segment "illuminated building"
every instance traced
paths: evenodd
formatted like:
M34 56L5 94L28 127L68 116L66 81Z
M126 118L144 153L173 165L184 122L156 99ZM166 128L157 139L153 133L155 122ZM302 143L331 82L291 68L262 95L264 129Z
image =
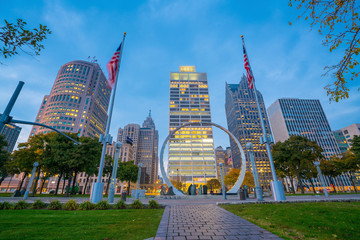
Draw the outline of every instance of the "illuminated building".
M342 154L338 146L338 145L319 100L315 99L282 98L284 99L277 99L268 109L269 118L274 136L275 142L284 141L288 139L292 135L298 135L303 136L312 141L316 141L319 146L323 149L323 156L328 159L333 156ZM351 186L348 176L348 173L334 178L334 181L336 185L335 187L341 188L341 186ZM320 183L315 179L315 186ZM331 185L327 177L328 185ZM303 182L309 185L307 181Z
M77 60L78 61L72 61L61 66L54 83L50 94L44 97L35 121L55 128L63 132L67 132L76 133L80 136L98 137L105 132L107 116L107 112L111 91L106 85L106 78L99 65L95 63ZM45 134L52 131L44 127L34 126L29 136L32 136L41 133Z
M349 150L349 146L342 131L340 130L336 130L338 131L333 131L333 135L334 135L336 141L341 153L344 153Z
M224 149L220 146L219 146L215 148L215 152L217 171L217 178L221 183L221 175L220 168L219 164L222 163L224 167L224 176L228 174L228 173L232 167L231 159L229 162L229 157L231 157L231 150L229 155L229 149Z
M176 132L169 140L169 154L168 171L170 179L178 179L183 183L191 184L191 183L199 185L205 183L208 179L217 178L212 127L208 126L202 126L201 124L197 126L191 126L185 127ZM207 77L207 73L197 73L194 66L180 66L179 72L170 72L170 113L169 130L170 132L182 125L191 122L202 123L207 122L211 122L211 117L209 97Z
M253 89L249 89L246 77L243 75L239 84L226 84L226 99L225 106L228 129L239 141L246 155L247 163L247 171L251 171L251 165L249 156L245 146L249 142L253 143L255 161L259 177L260 184L265 188L268 188L272 179L269 161L265 145L260 143L260 136L263 135L259 117L259 114ZM233 166L235 168L241 168L241 156L235 142L230 139L230 143L232 156ZM270 135L271 133L270 127L262 95L258 90L257 92L260 106L264 120L267 134Z
M360 136L360 124L355 124L357 123L353 124L343 128L340 130L338 131L342 131L343 134L346 140L349 147L351 147L351 141L355 135Z

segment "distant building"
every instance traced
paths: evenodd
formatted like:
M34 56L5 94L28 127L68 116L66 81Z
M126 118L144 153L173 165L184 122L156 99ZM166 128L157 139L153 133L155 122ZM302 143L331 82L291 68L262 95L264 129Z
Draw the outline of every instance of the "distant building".
M199 185L206 183L207 180L217 177L214 149L212 126L205 126L200 124L199 126L188 126L181 129L172 136L169 141L169 154L168 171L170 179L178 179L180 176L180 181L188 185L193 184ZM211 115L207 76L207 73L199 73L195 71L195 66L179 66L179 72L170 72L170 90L169 133L178 127L187 123L206 123L211 122Z
M355 124L350 125L341 129L342 132L347 142L349 147L351 147L351 141L355 135L360 136L360 124L355 123Z
M333 132L331 130L325 114L319 100L315 99L282 98L275 101L268 109L269 117L275 140L275 142L284 141L288 139L292 135L306 136L310 141L316 141L319 146L323 148L323 156L329 159L331 156L340 155L341 153ZM346 186L351 186L349 179L347 174L334 178L337 187ZM307 185L307 180L303 182ZM315 184L319 184L318 180ZM329 185L331 184L327 179Z
M4 149L9 152L11 153L13 150L16 144L18 138L22 128L14 124L10 123L11 124L5 124L3 128L0 132L0 135L4 135L4 140L6 140L8 144ZM0 115L1 117L1 113Z
M349 150L349 146L342 131L340 130L336 130L338 131L333 131L334 136L341 153L344 153Z
M229 156L229 154L227 150L228 148L224 150L221 146L217 146L219 147L215 148L216 163L217 167L217 178L220 182L221 180L221 173L220 169L219 164L222 163L224 167L224 178L228 173L232 167L231 160L231 152Z
M249 156L245 146L249 142L253 143L255 161L259 177L260 184L265 188L268 188L272 179L270 165L268 155L265 144L260 144L260 137L263 135L255 95L253 90L249 89L246 77L243 75L239 84L230 84L226 83L226 99L225 106L228 129L239 141L246 155L247 163L247 171L251 171L251 165ZM233 165L234 168L241 168L241 158L239 150L235 142L230 139L231 152ZM270 125L268 119L263 98L260 92L257 91L260 106L264 119L266 131L268 135L271 135Z

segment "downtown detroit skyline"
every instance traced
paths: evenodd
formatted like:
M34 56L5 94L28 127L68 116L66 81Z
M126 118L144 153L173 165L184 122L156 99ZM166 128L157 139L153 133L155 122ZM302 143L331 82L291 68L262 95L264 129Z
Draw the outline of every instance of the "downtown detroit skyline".
M53 31L43 43L45 47L40 56L31 57L23 53L7 59L1 59L0 72L0 113L4 109L19 81L24 81L25 85L11 114L16 119L34 121L44 95L49 94L60 66L72 60L88 60L88 56L95 57L107 77L106 65L121 41L123 32L127 34L120 70L110 133L116 138L117 129L131 123L141 124L145 119L150 109L159 133L159 148L168 134L169 118L169 72L177 72L180 65L194 65L197 72L206 72L208 76L212 121L227 128L225 109L225 82L238 83L245 72L243 60L242 45L240 35L244 35L248 54L258 90L263 94L266 108L279 98L319 99L332 129L336 130L354 123L359 123L360 98L358 90L360 86L359 82L350 82L350 99L330 103L324 87L331 82L330 77L322 77L324 66L335 64L342 58L342 48L330 53L327 47L322 46L322 38L315 29L311 31L309 22L295 19L300 13L294 8L288 7L287 1L277 2L259 1L252 3L233 1L146 1L142 2L110 1L104 3L96 1L14 1L3 3L0 11L3 23L4 19L14 23L17 18L25 20L32 29L40 24L46 25ZM214 146L229 146L228 136L214 128ZM31 126L20 125L23 129L17 142L27 142Z

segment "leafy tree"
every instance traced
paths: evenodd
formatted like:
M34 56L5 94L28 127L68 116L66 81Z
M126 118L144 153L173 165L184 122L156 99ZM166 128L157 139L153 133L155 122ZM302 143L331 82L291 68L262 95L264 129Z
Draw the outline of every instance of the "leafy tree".
M41 43L51 32L47 27L40 24L38 29L36 28L30 30L26 29L27 25L25 21L21 19L17 19L16 23L11 23L6 20L4 20L5 25L0 28L0 43L1 41L0 50L0 55L5 58L18 54L19 50L27 54L32 56L36 55L40 55L40 51L45 48Z
M360 158L360 136L355 135L351 141L351 148L350 150L355 154L358 159Z
M130 161L126 162L119 162L118 168L118 172L117 174L120 181L126 181L128 182L127 191L128 196L130 193L130 182L134 182L133 183L137 182L138 168L139 167L134 164L134 161Z
M171 182L176 189L182 190L183 184L181 181L175 180L171 180Z
M221 182L220 184L219 180L214 178L215 179L212 179L208 180L206 184L210 189L211 192L213 189L219 189L221 186Z
M326 86L327 93L331 100L338 101L349 97L349 89L348 87L349 81L358 78L359 73L358 62L357 58L360 51L360 45L359 6L355 0L329 0L325 1L321 0L289 0L290 7L294 4L302 13L298 18L304 17L306 20L310 20L311 29L318 25L318 30L320 34L325 36L323 41L323 45L329 47L330 52L338 48L344 49L344 53L342 59L335 65L325 67L326 71L324 75L330 74L334 81L333 83Z
M285 175L290 178L293 190L295 190L293 186L292 179L295 175L297 177L300 188L302 193L304 193L304 189L302 183L302 179L306 177L306 174L310 172L313 167L315 160L322 158L322 149L315 141L311 141L305 137L301 136L292 135L290 138L283 142L279 142L273 145L272 152L273 155L275 168L279 170L280 173Z
M336 193L335 183L334 185L333 178L334 178L340 175L344 172L344 164L342 160L337 156L333 156L328 160L324 159L320 161L320 167L323 174L329 177L331 185L331 187Z
M7 162L9 161L10 155L8 151L4 150L4 149L8 144L3 135L0 135L0 186L2 182L6 177L7 177L8 173L6 166Z
M240 169L238 169L232 168L224 178L225 185L234 185L238 178L240 173Z
M113 163L114 160L113 160L112 156L108 155L105 156L105 161L103 171L103 177L108 176L106 189L105 192L106 193L108 193L109 187L111 180L112 177Z
M249 171L246 171L245 174L244 180L242 184L242 186L248 185L246 186L253 188L255 187L255 183L253 174Z
M353 173L359 170L360 168L360 158L356 156L353 152L349 151L344 154L342 159L344 166L345 170L349 172L354 189L357 193L357 188L355 183Z

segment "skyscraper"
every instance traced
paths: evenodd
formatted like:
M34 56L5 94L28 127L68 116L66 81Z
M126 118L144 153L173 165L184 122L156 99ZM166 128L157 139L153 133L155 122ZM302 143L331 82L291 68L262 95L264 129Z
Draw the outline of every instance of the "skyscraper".
M119 128L117 140L122 142L123 144L130 141L133 147L133 158L136 164L142 163L146 176L141 178L141 184L153 184L157 181L158 177L158 132L155 128L155 124L151 116L151 112L146 119L141 127L137 124L132 123L127 125L123 128Z
M323 148L323 156L329 159L332 156L342 154L338 146L338 145L319 100L315 99L282 98L284 99L277 99L268 109L269 116L274 136L275 142L284 141L288 139L292 135L298 135L307 137L310 141L316 141L319 146ZM351 186L351 184L347 174L345 174L334 178L336 186Z
M12 152L15 146L17 140L21 131L21 127L18 126L14 124L10 123L11 124L6 124L0 132L0 135L4 135L4 140L8 141L7 142L7 146L4 149L9 152ZM1 113L0 115L1 117Z
M262 135L262 130L255 95L253 90L249 89L246 77L243 75L239 84L226 84L226 96L225 105L228 128L231 133L238 139L246 155L247 163L247 170L250 171L251 165L248 153L245 146L247 142L252 142L256 166L259 174L259 178L260 184L267 188L270 184L269 180L272 180L270 165L266 149L265 144L261 144L260 139ZM241 168L241 158L239 150L234 141L230 140L232 159L234 168ZM271 133L270 127L265 107L263 97L259 91L257 91L260 106L264 119L266 131L269 136Z
M221 180L221 173L219 164L221 163L223 164L224 172L224 176L227 175L232 167L231 160L229 161L230 156L229 153L228 149L224 149L220 146L219 146L215 148L215 153L217 169L217 178L220 182ZM231 152L230 153L231 155Z
M41 123L48 125L64 132L78 133L79 136L83 136L98 137L105 132L107 116L107 112L111 91L110 89L106 88L106 78L99 65L95 63L78 60L72 61L61 66L54 83L50 94L44 97L35 121ZM38 126L33 126L30 136L51 131L46 128Z
M204 184L207 179L216 178L216 164L215 160L212 127L201 125L201 123L211 122L211 115L207 77L207 73L197 73L194 66L180 66L179 72L170 72L170 109L169 132L184 124L191 122L200 124L199 125L185 127L176 132L169 140L169 158L168 171L170 179L176 179L179 175L181 182L189 184Z
M292 135L299 135L304 136L313 141L317 142L320 147L324 150L323 154L325 157L329 157L340 154L340 151L336 141L319 100L310 99L283 98L275 101L268 109L269 116L274 136L275 142L284 141L288 139Z

